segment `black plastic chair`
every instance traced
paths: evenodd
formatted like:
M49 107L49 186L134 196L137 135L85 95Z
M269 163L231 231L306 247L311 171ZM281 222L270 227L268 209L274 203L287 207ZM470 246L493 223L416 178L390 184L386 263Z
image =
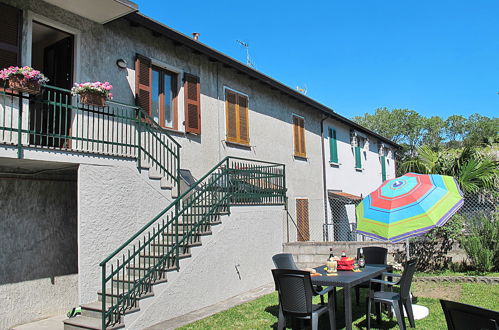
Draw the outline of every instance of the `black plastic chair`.
M443 300L440 300L441 305L446 319L448 330L499 330L499 312L461 303Z
M330 324L331 328L335 328L335 315L334 308L329 310L328 306L322 305L316 305L312 304L312 300L313 296L326 294L332 288L327 288L320 292L315 291L311 281L310 272L292 269L274 269L272 272L274 278L275 284L279 294L279 306L278 330L284 329L286 324L286 318L290 317L297 319L310 319L312 324L312 330L318 329L318 321L320 316L325 313L329 312Z
M274 264L277 269L293 269L297 270L299 269L296 265L293 258L292 254L288 253L281 253L274 255L272 258ZM315 286L314 289L319 292L323 290L324 289L320 286ZM324 298L322 294L320 298L321 300L321 304L324 305ZM277 291L277 286L276 289Z
M274 264L277 269L293 269L298 270L298 268L295 263L293 259L292 254L288 253L281 253L274 255L272 258Z
M363 247L363 252L365 259L366 264L375 264L386 265L387 261L387 257L388 251L386 248L380 247ZM360 288L369 288L370 283L367 281L355 286L356 300L356 304L359 305L360 299ZM360 256L360 247L357 250L357 260Z
M417 262L417 259L411 259L404 264L404 270L402 274L383 273L383 276L397 277L401 278L396 282L392 282L379 279L371 279L370 282L371 287L367 301L367 311L366 315L367 321L367 329L370 329L370 324L371 320L370 315L372 302L373 304L379 303L386 304L392 307L397 318L398 324L401 330L405 330L406 329L403 311L405 307L411 328L415 327L414 317L412 309L412 303L410 295L410 289ZM396 285L400 287L399 292L386 292L382 290L384 285L392 286ZM381 309L376 305L377 322L381 323ZM381 284L381 291L377 291L371 290L373 285Z

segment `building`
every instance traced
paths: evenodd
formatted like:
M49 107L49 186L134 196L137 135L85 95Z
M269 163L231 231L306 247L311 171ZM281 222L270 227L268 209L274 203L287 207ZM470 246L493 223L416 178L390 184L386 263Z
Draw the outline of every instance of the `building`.
M356 225L355 206L365 196L381 185L384 181L395 177L395 153L399 146L376 134L363 131L343 121L329 119L325 121L323 130L325 162L326 191L328 200L324 234L325 239L332 241L350 241L363 240L362 236L355 234Z
M34 66L52 79L39 95L15 92L4 85L0 93L0 189L3 214L0 220L0 296L4 307L0 312L0 328L65 311L82 304L84 316L67 321L66 326L97 327L104 313L104 324L139 328L201 308L270 282L271 255L281 251L285 240L323 240L324 192L335 187L324 180L324 121L341 124L343 129L371 136L387 144L391 142L353 123L321 104L261 73L201 43L141 14L134 3L123 1L0 0L0 67L15 65ZM108 81L113 84L114 100L101 107L84 105L67 91L74 82ZM296 231L297 227L322 229L318 231ZM192 295L192 291L203 291L204 295Z

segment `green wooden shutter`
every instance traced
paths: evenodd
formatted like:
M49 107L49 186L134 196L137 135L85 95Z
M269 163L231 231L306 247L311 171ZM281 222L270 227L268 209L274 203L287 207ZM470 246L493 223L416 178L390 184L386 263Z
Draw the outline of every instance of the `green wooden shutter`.
M386 181L386 156L381 156L381 162L382 178L382 182Z
M336 132L334 129L330 128L329 129L329 136L330 156L330 162L334 163L338 163L338 154L337 145Z
M358 169L362 169L361 152L361 150L359 146L356 146L354 150L355 152L355 168Z

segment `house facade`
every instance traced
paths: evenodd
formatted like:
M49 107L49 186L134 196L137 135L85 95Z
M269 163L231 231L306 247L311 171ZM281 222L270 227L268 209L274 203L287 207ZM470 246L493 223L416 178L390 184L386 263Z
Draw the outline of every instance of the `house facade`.
M385 181L395 177L395 153L399 146L371 132L366 132L340 121L329 119L324 122L324 166L326 175L327 213L327 220L325 224L324 237L330 241L352 241L363 240L362 236L354 234L356 223L355 206L364 197L373 191Z
M0 329L66 311L81 304L84 315L68 320L64 326L82 328L124 326L138 329L212 304L270 282L271 255L282 251L282 243L288 240L324 240L322 228L326 222L325 191L336 190L360 194L367 190L350 190L352 183L335 181L339 176L326 158L328 141L323 127L337 127L339 137L352 131L371 136L386 144L390 142L345 119L328 108L263 74L139 13L135 4L125 1L106 0L97 2L66 1L0 0L0 68L12 65L32 66L44 72L51 80L38 96L17 92L3 82L0 94L0 188L3 213L0 223L0 296L4 307L0 312ZM74 82L107 81L112 82L114 98L103 107L83 104L68 92ZM376 173L376 186L381 179L373 157L366 153L365 170L358 183L363 186ZM345 168L352 151L338 139L339 168ZM194 298L192 290L207 292Z

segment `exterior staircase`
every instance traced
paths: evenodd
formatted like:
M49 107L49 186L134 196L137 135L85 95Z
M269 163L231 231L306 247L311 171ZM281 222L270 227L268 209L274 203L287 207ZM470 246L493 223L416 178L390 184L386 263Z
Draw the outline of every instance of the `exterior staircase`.
M140 300L145 299L154 299L154 285L168 281L168 272L180 271L180 260L191 257L191 249L202 246L202 236L211 235L211 226L220 225L222 216L230 214L231 205L284 205L286 201L285 172L284 165L279 164L232 157L227 157L219 163L182 193L165 209L150 221L138 232L100 263L102 274L102 288L97 293L97 301L82 305L82 315L64 321L64 329L116 329L125 327L124 315L140 312Z

